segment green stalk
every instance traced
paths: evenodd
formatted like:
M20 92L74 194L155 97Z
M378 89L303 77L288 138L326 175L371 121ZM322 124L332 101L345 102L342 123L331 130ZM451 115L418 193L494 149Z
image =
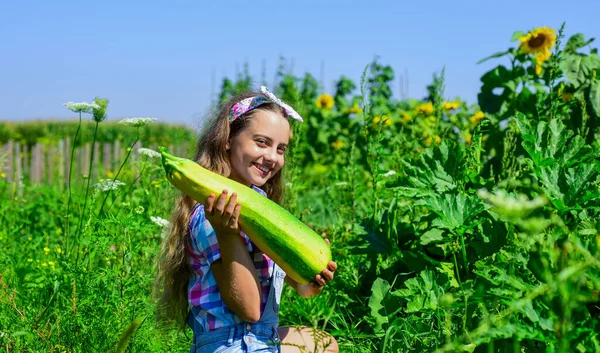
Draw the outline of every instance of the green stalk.
M71 153L71 157L69 169L68 182L68 199L66 217L66 223L64 231L65 237L65 256L67 256L68 250L69 223L70 212L71 196L71 180L73 165L75 147L78 135L81 127L82 118L82 114L83 113L79 112L79 123L72 144Z
M127 153L126 157L120 166L117 172L112 181L115 182L128 159L134 146L139 140L140 133L139 132L139 127L137 127L137 137L128 150ZM113 189L109 189L101 205L98 215L101 215L105 204L112 190Z
M96 122L94 133L93 141L90 154L90 166L88 172L88 176L85 196L83 209L80 217L77 229L76 238L75 240L77 244L76 245L79 249L79 241L80 231L82 224L83 218L84 218L87 206L91 176L93 165L95 144L97 136L97 133L99 125L99 121ZM77 251L77 255L76 264L77 264L79 257L79 251Z

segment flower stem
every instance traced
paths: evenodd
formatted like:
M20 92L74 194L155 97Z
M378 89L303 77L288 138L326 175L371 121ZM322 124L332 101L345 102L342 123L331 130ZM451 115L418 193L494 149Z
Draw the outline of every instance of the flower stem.
M90 155L90 166L88 172L88 176L85 196L83 209L80 217L77 229L76 236L75 240L77 248L79 248L79 241L80 231L82 224L83 219L86 211L90 184L94 158L94 150L97 134L99 123L99 121L96 121L92 145ZM79 258L79 251L77 251L77 256L76 265Z
M136 139L128 149L127 154L124 160L120 166L119 169L113 179L113 184L118 177L123 167L127 161L135 145L139 140L139 126L137 129L137 137ZM108 190L108 191L103 201L99 211L98 213L99 217L102 213L105 204L112 190Z
M66 223L64 231L65 237L65 257L68 253L68 248L69 226L70 211L71 197L71 182L72 170L76 144L78 135L80 131L82 119L82 114L83 113L79 112L79 122L72 144L68 178L68 200L66 214Z

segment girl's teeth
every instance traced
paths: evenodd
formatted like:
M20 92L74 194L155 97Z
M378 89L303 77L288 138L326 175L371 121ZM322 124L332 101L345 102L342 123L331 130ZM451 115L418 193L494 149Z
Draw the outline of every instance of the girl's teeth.
M265 174L269 172L269 170L268 169L263 167L256 164L255 163L255 167Z

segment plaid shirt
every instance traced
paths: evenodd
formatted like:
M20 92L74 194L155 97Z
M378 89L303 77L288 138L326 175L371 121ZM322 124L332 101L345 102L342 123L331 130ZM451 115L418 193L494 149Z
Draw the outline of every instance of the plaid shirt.
M188 300L193 317L201 324L205 331L213 330L243 322L236 314L228 309L223 301L210 265L222 257L215 232L205 216L203 205L199 204L194 209L190 221L188 243L188 258L193 272L189 280L188 289ZM239 232L245 245L253 260L258 278L261 285L261 316L268 297L270 286L270 278L273 272L274 262L255 245L245 233ZM257 187L251 186L254 190L266 196L265 192Z

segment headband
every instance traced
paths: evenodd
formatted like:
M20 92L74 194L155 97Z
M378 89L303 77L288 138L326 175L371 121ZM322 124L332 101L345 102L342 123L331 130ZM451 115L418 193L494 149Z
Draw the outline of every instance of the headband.
M265 96L256 96L247 98L235 104L231 109L229 115L229 122L231 122L253 109L254 109L263 104L271 102L276 104L283 108L287 116L302 123L303 121L302 117L291 107L287 104L283 102L278 98L264 86L261 86L260 90Z

